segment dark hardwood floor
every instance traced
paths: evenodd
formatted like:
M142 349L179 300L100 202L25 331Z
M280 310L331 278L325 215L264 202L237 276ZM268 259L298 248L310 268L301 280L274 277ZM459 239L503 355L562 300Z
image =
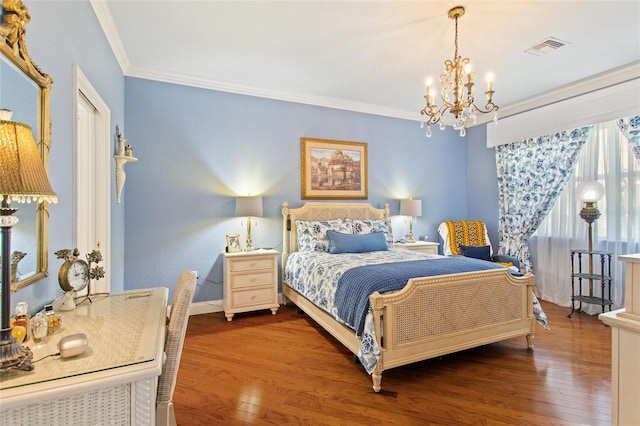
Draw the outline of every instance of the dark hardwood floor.
M235 315L233 322L227 322L222 312L190 317L174 398L176 418L179 425L348 425L355 424L380 425L605 425L610 423L611 397L610 330L595 317L580 313L567 318L570 309L542 302L550 322L550 332L538 326L534 351L527 350L526 339L522 337L390 370L383 372L381 394L374 394L370 377L345 348L292 305L282 306L275 317L267 311Z

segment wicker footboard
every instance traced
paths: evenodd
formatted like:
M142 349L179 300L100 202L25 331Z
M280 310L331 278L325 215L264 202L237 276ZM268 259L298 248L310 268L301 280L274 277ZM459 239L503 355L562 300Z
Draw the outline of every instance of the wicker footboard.
M403 290L393 294L383 295L376 293L370 297L370 304L373 309L377 340L382 349L382 356L373 374L374 390L379 392L382 371L395 367L526 334L528 347L532 350L535 325L533 313L532 288L535 282L533 275L529 274L521 278L512 277L505 269L411 279Z

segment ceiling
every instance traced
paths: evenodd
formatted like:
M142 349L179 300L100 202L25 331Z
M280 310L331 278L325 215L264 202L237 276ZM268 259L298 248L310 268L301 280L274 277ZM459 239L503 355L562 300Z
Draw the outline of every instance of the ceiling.
M264 97L417 120L424 105L424 82L428 75L436 81L443 68L443 61L454 57L454 21L446 17L449 8L459 5L466 7L466 14L459 19L459 55L470 58L477 75L477 99L484 102L485 73L494 73L494 100L504 111L594 76L616 69L624 69L636 77L640 76L640 1L488 1L482 0L448 1L246 1L90 0L125 75ZM550 37L566 42L565 46L537 56L524 51Z

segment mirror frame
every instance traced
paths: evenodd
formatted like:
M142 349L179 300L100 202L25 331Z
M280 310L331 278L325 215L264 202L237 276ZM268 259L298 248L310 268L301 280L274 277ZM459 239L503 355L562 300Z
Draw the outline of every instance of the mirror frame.
M25 27L31 19L27 7L23 5L22 0L3 0L3 22L0 26L0 52L40 88L38 96L37 115L38 128L33 131L45 169L48 173L48 159L51 146L50 93L53 80L32 61L27 50L25 38ZM15 292L32 284L48 276L48 225L49 211L47 202L40 202L36 208L36 236L37 240L36 269L34 274L26 278L11 283L11 292Z

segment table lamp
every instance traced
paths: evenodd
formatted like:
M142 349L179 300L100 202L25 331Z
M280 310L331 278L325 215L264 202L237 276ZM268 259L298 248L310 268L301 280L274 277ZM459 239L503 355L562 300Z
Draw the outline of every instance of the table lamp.
M236 198L236 217L247 217L247 237L245 251L250 251L254 250L251 238L251 217L263 217L263 208L262 197L258 196L248 196L246 197L240 197Z
M2 304L0 338L0 373L13 369L28 371L34 369L31 364L32 354L30 349L21 345L12 334L12 328L10 324L11 294L10 260L11 248L11 228L18 222L18 218L13 215L19 210L10 206L11 201L19 203L44 202L57 203L57 198L50 185L44 165L39 153L30 126L20 123L11 121L11 112L4 110L0 116L0 197L2 197L2 205L0 209L0 223L2 238Z
M400 215L409 216L410 218L410 231L406 235L407 243L415 243L412 230L414 217L422 216L422 204L420 200L407 199L409 200L401 200L400 207Z
M600 216L600 212L595 204L603 197L605 191L603 185L596 181L586 181L579 184L577 188L577 197L586 204L579 213L580 217L588 224L588 251L591 252L593 249L592 225ZM593 258L591 253L589 253L589 275L593 275ZM593 280L589 279L589 297L593 297Z

